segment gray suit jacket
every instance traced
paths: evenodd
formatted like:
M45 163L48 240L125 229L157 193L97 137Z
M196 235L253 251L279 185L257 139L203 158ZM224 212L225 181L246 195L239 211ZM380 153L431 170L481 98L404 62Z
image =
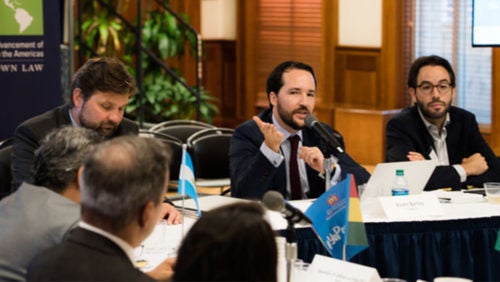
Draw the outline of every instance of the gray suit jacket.
M17 191L0 201L0 281L12 280L21 281L25 280L26 270L31 259L40 252L61 242L68 231L80 218L80 205L44 187L34 186L24 182Z
M64 242L41 253L33 259L28 268L27 281L155 281L135 267L126 254L120 247L110 240L96 233L78 227L72 231Z
M12 166L13 182L12 189L16 190L23 181L33 183L33 178L32 165L35 151L40 145L40 143L47 134L54 129L69 125L71 125L71 121L69 117L69 109L68 105L63 105L27 120L17 127L14 134L13 143ZM138 134L138 124L124 117L113 137L129 134Z

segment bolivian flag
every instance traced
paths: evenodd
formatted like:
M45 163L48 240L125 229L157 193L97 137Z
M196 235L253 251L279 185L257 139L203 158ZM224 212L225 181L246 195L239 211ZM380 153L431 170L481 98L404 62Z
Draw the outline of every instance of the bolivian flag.
M309 207L305 213L313 222L313 229L321 241L332 257L339 259L348 260L358 253L367 248L368 244L366 233L361 213L360 205L355 182L353 176L348 174L346 178L325 192Z

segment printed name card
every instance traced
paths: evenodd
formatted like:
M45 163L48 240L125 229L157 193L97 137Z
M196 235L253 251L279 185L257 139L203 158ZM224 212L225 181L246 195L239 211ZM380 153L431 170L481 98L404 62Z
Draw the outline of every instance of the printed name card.
M422 193L422 194L402 196L378 197L386 216L390 219L424 219L427 217L435 217L443 215L444 212L440 203L436 196L428 193Z
M308 281L322 282L341 281L364 282L370 282L381 281L378 271L374 268L362 265L336 259L316 254L308 270L310 275Z

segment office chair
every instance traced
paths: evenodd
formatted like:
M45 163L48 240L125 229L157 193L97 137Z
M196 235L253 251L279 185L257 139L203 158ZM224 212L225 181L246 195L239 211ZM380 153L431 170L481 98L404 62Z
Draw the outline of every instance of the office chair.
M170 168L169 188L176 188L178 180L180 169L182 154L182 141L176 137L166 134L157 132L153 132L146 130L141 129L139 132L139 136L147 138L156 138L169 145L172 151L172 156L170 165L169 170Z
M233 129L225 128L210 128L201 130L191 135L187 141L187 145L192 157L196 181L196 186L205 187L221 187L221 195L224 195L229 192L229 189L224 190L224 188L230 186L229 161L229 148L230 140L234 131Z
M163 133L179 138L183 143L186 143L187 139L194 133L201 130L208 128L216 128L209 124L203 122L192 120L170 120L158 124L150 128L149 131Z

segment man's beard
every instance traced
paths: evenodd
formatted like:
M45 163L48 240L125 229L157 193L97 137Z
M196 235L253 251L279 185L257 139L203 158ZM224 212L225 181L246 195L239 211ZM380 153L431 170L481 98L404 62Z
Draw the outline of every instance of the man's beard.
M434 112L429 109L424 103L418 100L417 99L417 104L421 111L424 117L425 117L432 120L440 119L446 116L446 115L449 111L451 105L451 101L448 103L438 100L434 100L429 103L442 102L445 106L445 110L441 112Z
M296 123L293 119L293 114L297 112L297 111L301 111L306 110L309 114L309 110L306 107L302 106L297 109L296 109L290 113L286 112L280 105L279 102L277 106L279 116L284 123L295 130L300 130L304 127L305 123L304 125L300 125Z
M119 125L111 121L104 121L98 124L95 124L87 120L85 114L85 104L84 104L79 115L79 119L80 123L81 126L87 128L94 130L100 134L105 137L111 137L116 131L118 126Z

